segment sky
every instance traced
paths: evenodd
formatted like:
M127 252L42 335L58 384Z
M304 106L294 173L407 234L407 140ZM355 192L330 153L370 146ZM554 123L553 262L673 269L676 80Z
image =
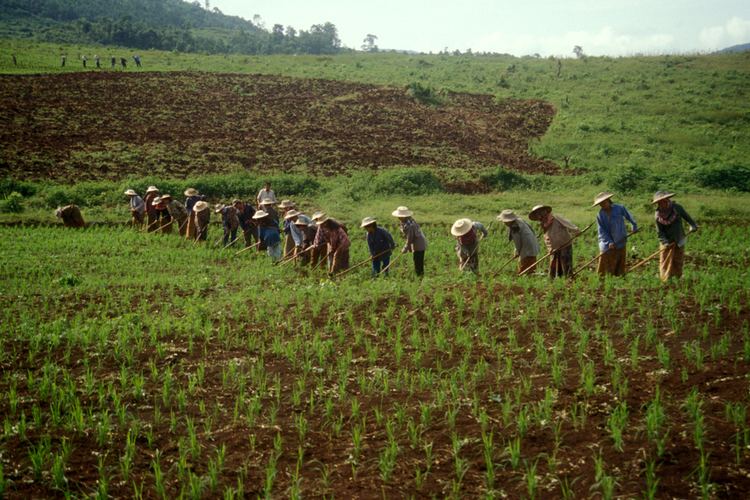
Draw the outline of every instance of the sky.
M377 36L376 44L382 49L413 50L423 52L462 51L509 53L514 55L573 56L573 46L581 46L585 54L618 56L708 52L738 44L750 43L750 0L514 0L369 0L210 0L210 8L218 8L225 14L239 16L249 20L259 14L268 30L275 24L308 30L312 25L330 22L336 25L343 45L359 49L368 33Z

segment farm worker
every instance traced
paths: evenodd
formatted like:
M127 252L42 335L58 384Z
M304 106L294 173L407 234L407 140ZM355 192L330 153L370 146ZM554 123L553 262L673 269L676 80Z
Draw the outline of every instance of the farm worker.
M416 275L421 277L424 273L424 256L427 245L427 241L419 225L412 217L414 213L405 206L401 206L391 213L400 220L400 231L406 240L401 253L413 252L413 261Z
M237 211L234 206L219 204L215 208L215 213L221 213L223 229L223 246L227 246L234 243L237 238L237 231L239 227L239 219L237 215Z
M290 247L287 251L285 240L285 245L284 256L287 257L300 251L302 246L304 234L296 225L295 222L301 213L295 209L291 209L286 212L284 216L284 231L286 234L286 240L291 242Z
M296 255L299 255L300 262L303 266L312 261L311 253L315 251L314 249L307 251L313 246L315 237L317 233L317 224L304 214L299 214L294 223L303 236L302 242L302 246L298 248Z
M276 203L277 201L274 191L271 189L271 185L270 181L266 181L263 188L259 191L257 196L256 201L258 208L263 208L261 205L264 200L270 200Z
M136 66L140 68L142 66L141 63L140 56L138 55L134 55L133 58L136 65Z
M551 278L566 276L572 272L573 255L572 238L580 232L579 228L565 218L557 215L553 215L551 207L546 205L538 205L533 207L529 215L529 219L539 222L544 232L544 239L546 247L552 256L549 269L549 274Z
M188 220L185 234L187 239L195 239L196 229L192 215L194 205L199 201L204 201L205 197L199 194L197 189L190 187L183 192L186 197L184 206L187 212Z
M259 246L264 248L273 261L278 261L281 257L281 240L278 225L274 223L270 216L264 210L257 210L253 216L258 226L258 232L261 243Z
M468 269L478 275L479 265L479 232L478 228L472 220L467 218L463 218L454 222L451 228L451 233L457 240L456 250L459 263L459 269L464 271Z
M311 265L316 266L327 254L327 235L323 227L317 224L319 222L326 217L326 213L318 211L312 215L312 220L315 222L316 232L313 242L314 249L310 251L311 253Z
M345 270L349 267L349 255L350 241L343 225L328 216L326 216L317 223L325 230L327 241L327 246L329 262L329 274L333 274L337 272Z
M157 219L158 221L155 225L155 229L160 231L164 234L172 232L172 218L169 213L166 201L164 201L163 197L156 197L152 202L152 204L157 211Z
M86 55L82 55L81 59L82 59L83 68L85 69L87 66L87 57Z
M698 231L698 226L682 206L670 200L676 194L665 191L658 191L653 195L652 204L658 205L655 214L656 224L660 246L660 277L663 282L672 277L682 277L686 237L682 224L683 219L691 226L691 231Z
M120 61L121 65L124 70L127 66L127 62L126 58L122 57L121 56Z
M251 246L253 239L257 240L258 238L255 224L252 218L255 213L255 210L251 204L243 202L242 200L234 199L232 203L236 210L240 227L242 229L245 247Z
M158 219L158 212L153 203L153 201L160 193L159 189L152 185L147 188L144 199L147 218L147 231L150 232L155 231L158 227L157 223Z
M61 58L61 67L65 67L66 59L66 55L62 55Z
M287 219L286 215L290 212L294 210L295 203L289 200L282 200L282 202L278 205L281 210L281 215L284 219L283 225L283 229L285 236L284 240L283 253L284 257L289 256L294 250L295 246L295 241L291 234L292 228L294 225L292 219Z
M625 274L627 233L625 220L630 221L633 233L638 230L636 221L623 205L612 203L611 199L614 195L608 192L601 192L595 197L592 207L599 205L600 210L597 216L598 238L600 256L598 260L597 273L602 276L608 274L616 276L621 276Z
M66 206L57 208L55 214L57 218L61 218L65 227L81 228L85 227L85 222L78 206L74 204L71 204Z
M94 56L96 68L99 69L101 68L100 59L101 58L97 55Z
M208 236L208 228L210 221L210 215L209 204L205 201L202 200L195 203L193 207L192 218L196 233L195 238L196 240L205 241Z
M178 231L180 236L185 236L187 227L187 219L188 217L186 207L180 202L173 199L171 195L166 194L162 196L162 202L165 204L169 214L178 226Z
M535 264L539 251L539 247L536 236L528 223L515 215L513 211L505 209L496 218L508 228L508 239L514 243L514 256L519 258L518 270L519 274ZM533 272L532 268L529 273Z
M125 195L129 197L129 203L132 220L132 225L136 226L140 226L143 224L145 212L145 202L133 189L129 189L124 192Z
M377 225L377 219L370 217L365 217L361 223L361 227L366 230L366 238L372 262L372 277L379 276L381 269L385 269L385 276L389 276L387 268L389 265L392 252L395 249L396 245L392 236L387 230Z
M116 58L115 56L111 56L111 69L114 69L116 65Z
M267 214L278 228L279 222L279 215L277 211L274 206L277 202L274 200L268 199L264 199L261 203L261 209Z

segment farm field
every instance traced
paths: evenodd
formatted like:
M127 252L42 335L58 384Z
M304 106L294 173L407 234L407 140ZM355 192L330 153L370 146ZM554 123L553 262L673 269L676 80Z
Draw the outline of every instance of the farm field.
M388 279L371 280L366 267L335 280L289 266L271 266L266 257L194 246L170 235L149 235L105 226L77 232L53 227L4 228L0 240L2 286L0 408L3 417L0 489L7 498L63 496L166 497L444 497L745 497L750 489L750 431L747 418L750 351L748 270L750 241L746 226L705 224L689 241L686 277L665 287L658 280L654 263L622 279L600 281L591 273L553 282L540 275L518 280L510 269L498 269L511 252L503 232L494 231L481 245L481 278L458 274L445 227L428 226L427 276L421 281L411 279L411 263L402 258ZM595 252L595 236L589 232L577 242L579 261ZM655 245L646 222L638 244L642 256ZM353 226L353 263L366 257Z

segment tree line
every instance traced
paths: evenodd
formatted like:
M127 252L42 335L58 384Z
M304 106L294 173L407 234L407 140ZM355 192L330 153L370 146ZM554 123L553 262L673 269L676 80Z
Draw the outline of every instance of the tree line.
M331 23L316 24L306 31L276 24L268 31L258 17L255 23L238 17L225 15L215 8L211 10L203 8L199 2L188 3L181 0L0 0L1 19L4 24L13 25L15 32L44 41L71 43L93 43L125 46L135 48L190 52L260 54L287 53L332 54L342 49L336 26Z

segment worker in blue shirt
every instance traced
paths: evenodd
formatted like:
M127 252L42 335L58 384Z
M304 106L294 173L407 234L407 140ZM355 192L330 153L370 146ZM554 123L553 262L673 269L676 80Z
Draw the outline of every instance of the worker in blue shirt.
M608 275L621 276L625 274L626 252L626 246L628 235L625 224L625 220L631 223L633 233L638 230L637 224L632 216L624 206L612 203L613 193L603 192L597 195L592 206L601 206L597 218L599 249L600 253L597 270L599 275Z
M383 228L378 226L375 218L367 217L362 220L361 227L367 231L367 242L372 261L372 276L375 277L379 275L382 269L385 269L384 275L388 275L388 267L390 263L391 254L395 247L395 243L391 234Z

